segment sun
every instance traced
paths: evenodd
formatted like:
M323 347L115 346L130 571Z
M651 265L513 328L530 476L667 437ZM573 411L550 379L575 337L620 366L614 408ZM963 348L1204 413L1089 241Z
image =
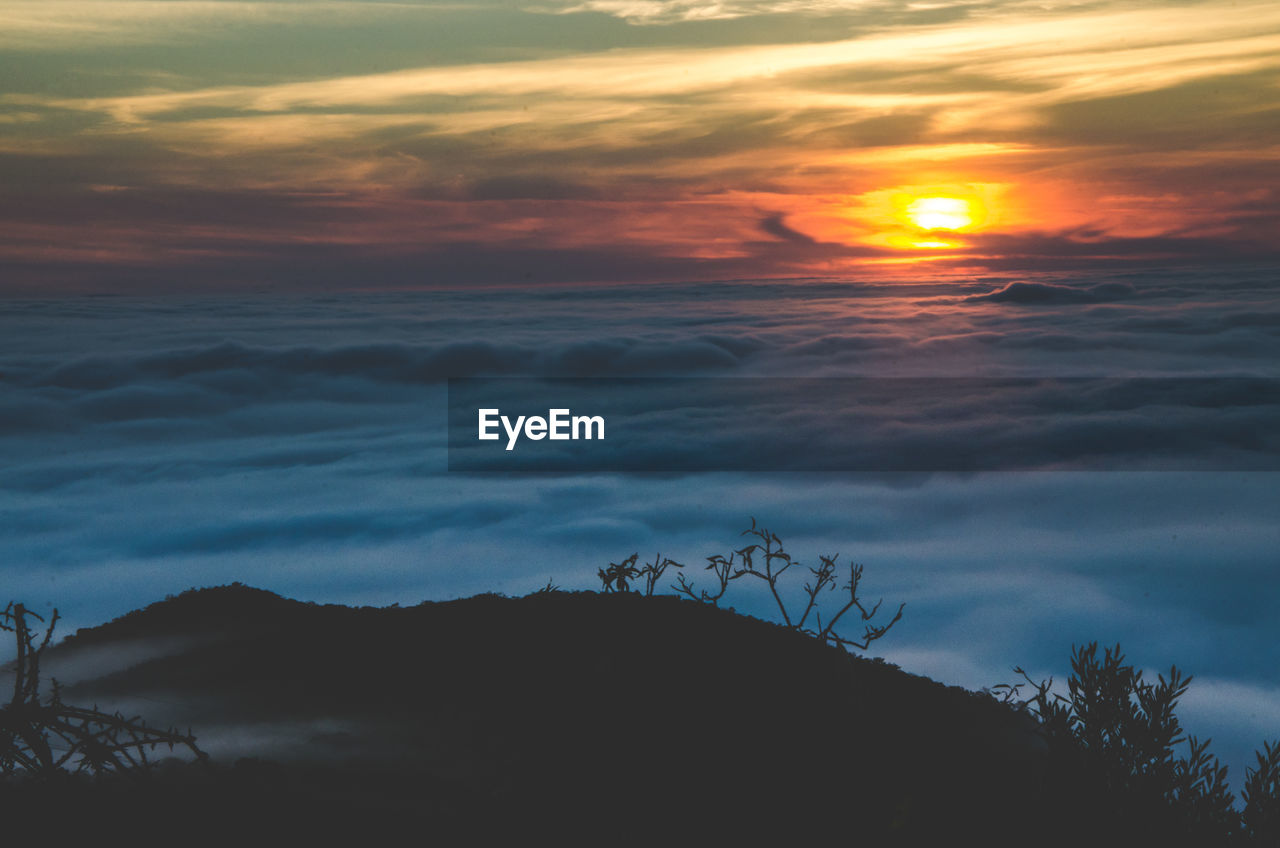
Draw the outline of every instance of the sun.
M950 251L969 250L981 233L1003 225L1008 219L1006 198L1008 184L979 182L920 182L876 189L844 199L851 223L862 231L858 240L871 245L912 252L908 260L940 257Z
M929 231L945 230L950 231L958 231L974 224L977 213L971 200L955 197L947 197L935 196L916 199L906 207L906 217L918 228Z

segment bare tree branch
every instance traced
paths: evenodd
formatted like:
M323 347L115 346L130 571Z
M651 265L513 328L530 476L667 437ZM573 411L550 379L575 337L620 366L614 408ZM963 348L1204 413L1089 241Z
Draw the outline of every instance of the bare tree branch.
M808 568L811 579L802 586L806 600L796 616L784 598L789 592L781 579L798 562L788 553L777 535L751 518L751 526L740 535L752 537L754 542L724 555L709 556L704 570L712 572L716 580L715 591L700 588L683 572L670 587L677 595L717 607L732 582L745 577L757 579L766 584L785 626L839 647L866 650L871 643L883 637L902 617L905 604L900 604L893 617L885 623L874 623L883 601L878 601L869 608L861 601L859 590L863 569L862 565L851 565L849 581L844 585L849 597L824 623L821 607L824 594L836 589L837 555L819 557L820 565ZM626 580L643 575L645 579L645 595L652 595L666 567L684 567L660 555L642 568L635 567L638 556L634 554L627 559L598 571L606 592L626 590ZM837 626L845 615L856 608L865 627L861 637L856 639L838 632ZM817 622L816 629L807 624L812 616Z
M50 698L42 702L40 692L40 658L50 643L58 617L55 609L38 645L29 620L44 621L40 616L18 603L10 603L0 615L0 630L15 633L17 655L12 665L15 676L14 694L10 702L0 708L0 774L23 772L44 777L70 768L76 772L138 774L146 770L151 763L146 752L164 744L171 750L180 745L190 750L200 761L208 760L189 731L184 734L172 729L162 730L148 726L141 718L64 704L56 679L52 681Z

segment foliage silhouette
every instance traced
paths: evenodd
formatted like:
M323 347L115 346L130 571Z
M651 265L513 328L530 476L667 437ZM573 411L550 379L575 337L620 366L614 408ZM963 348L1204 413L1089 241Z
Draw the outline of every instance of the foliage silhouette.
M640 571L635 565L639 554L634 554L618 563L610 563L606 569L598 569L598 575L602 581L603 589L606 593L611 592L617 592L624 593L629 591L628 581L636 579L640 575Z
M800 562L790 557L776 533L758 525L753 516L750 527L741 534L757 540L726 555L710 556L704 570L712 572L716 581L716 591L697 588L682 571L671 588L678 594L717 607L732 582L745 577L758 579L766 584L786 627L839 647L866 650L871 643L882 637L901 619L905 604L901 604L888 623L873 624L883 601L866 607L859 594L863 565L850 564L848 581L842 586L848 597L830 613L824 624L821 604L823 593L836 590L838 584L836 555L819 556L820 564L808 568L811 579L803 585L805 600L801 609L794 613L784 600L783 576ZM683 568L682 564L658 555L653 562L637 568L638 553L598 571L605 592L627 592L627 581L645 577L645 595L652 595L658 582L669 567ZM856 609L864 625L861 639L848 638L835 629L845 614Z
M23 774L40 778L69 773L141 775L151 764L147 753L159 745L187 747L200 761L207 758L192 734L149 727L141 718L64 704L57 680L53 678L49 697L43 701L40 690L40 660L49 645L59 616L55 609L41 638L31 625L31 620L44 622L41 616L12 601L0 614L0 629L14 633L17 653L12 665L15 681L11 701L0 709L0 775Z
M1073 647L1066 695L1052 692L1053 678L1036 682L1020 666L1014 669L1023 682L992 687L990 694L1033 715L1052 752L1068 765L1066 781L1088 786L1096 793L1094 804L1111 804L1110 817L1120 825L1149 827L1153 816L1181 840L1196 844L1225 844L1230 841L1246 844L1275 845L1277 814L1280 809L1280 746L1267 743L1257 755L1258 767L1247 771L1244 812L1237 811L1226 780L1227 768L1208 752L1209 741L1184 734L1174 709L1193 681L1175 666L1152 682L1144 678L1143 672L1126 663L1119 645L1099 652L1097 642ZM1175 757L1175 747L1185 741L1187 755ZM1022 686L1030 686L1032 695L1021 699Z
M1245 785L1242 791L1244 806L1242 817L1243 828L1258 840L1259 844L1270 845L1280 844L1280 743L1264 742L1263 750L1255 753L1257 766L1247 771Z

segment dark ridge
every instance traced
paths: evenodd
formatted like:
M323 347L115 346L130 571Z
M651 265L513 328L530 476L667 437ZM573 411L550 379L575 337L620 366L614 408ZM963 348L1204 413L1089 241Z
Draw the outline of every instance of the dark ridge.
M194 636L233 630L249 622L266 620L290 607L309 606L301 602L284 598L272 592L247 586L240 582L228 585L190 590L128 613L105 624L89 628L82 628L62 641L60 647L64 650L134 639L189 635Z
M186 645L177 652L65 688L68 703L123 703L159 723L190 727L215 759L212 770L173 766L164 779L107 804L100 793L77 800L108 818L144 807L172 818L203 820L210 833L251 826L253 834L328 844L357 834L410 830L452 843L517 839L591 840L594 844L665 844L839 841L860 844L932 845L965 836L1005 845L1050 814L1061 822L1040 844L1083 833L1088 821L1050 793L1052 763L1029 718L989 697L906 673L892 664L861 658L775 624L674 597L550 592L515 598L492 595L400 608L315 606L237 585L184 593L71 637L48 654L65 662L79 652L158 638Z

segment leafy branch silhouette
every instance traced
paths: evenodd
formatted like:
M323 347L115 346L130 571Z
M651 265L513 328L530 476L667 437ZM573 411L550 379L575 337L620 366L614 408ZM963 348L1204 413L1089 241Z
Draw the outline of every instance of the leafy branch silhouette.
M640 570L634 566L638 556L638 552L619 563L610 563L607 568L597 570L603 585L605 593L614 592L624 593L629 591L628 581L633 580L639 576Z
M1244 805L1242 823L1246 831L1254 835L1261 844L1280 844L1280 741L1273 743L1264 741L1263 750L1255 752L1256 766L1246 771L1246 779L1242 794Z
M658 584L665 572L670 568L684 568L683 564L657 554L653 562L637 567L638 553L634 553L619 563L610 563L607 569L598 569L598 575L601 580L605 592L628 592L630 588L627 582L643 578L644 582L643 595L652 596L655 592Z
M1119 645L1099 652L1097 642L1073 647L1066 695L1053 692L1053 678L1035 682L1021 666L1013 669L1022 681L1015 684L1000 684L987 691L997 699L1032 714L1048 744L1076 764L1081 775L1115 797L1153 799L1174 812L1188 833L1242 840L1247 844L1274 845L1280 833L1280 743L1268 743L1256 754L1257 766L1246 771L1243 811L1237 811L1227 781L1227 768L1207 751L1210 740L1184 734L1174 709L1193 681L1175 666L1152 682L1144 678L1143 672L1126 663ZM1175 746L1186 742L1187 755L1175 757ZM1030 697L1021 697L1023 686L1030 687Z
M30 621L44 622L42 617L18 603L10 603L0 614L0 630L14 633L17 651L12 667L15 678L12 699L0 709L0 774L45 777L64 773L119 774L135 776L145 772L150 764L148 752L163 744L172 752L178 745L189 749L201 762L208 759L189 730L184 734L172 729L163 730L148 726L141 718L65 704L56 678L51 681L51 693L43 701L40 690L40 661L52 638L59 615L55 609L41 637Z

